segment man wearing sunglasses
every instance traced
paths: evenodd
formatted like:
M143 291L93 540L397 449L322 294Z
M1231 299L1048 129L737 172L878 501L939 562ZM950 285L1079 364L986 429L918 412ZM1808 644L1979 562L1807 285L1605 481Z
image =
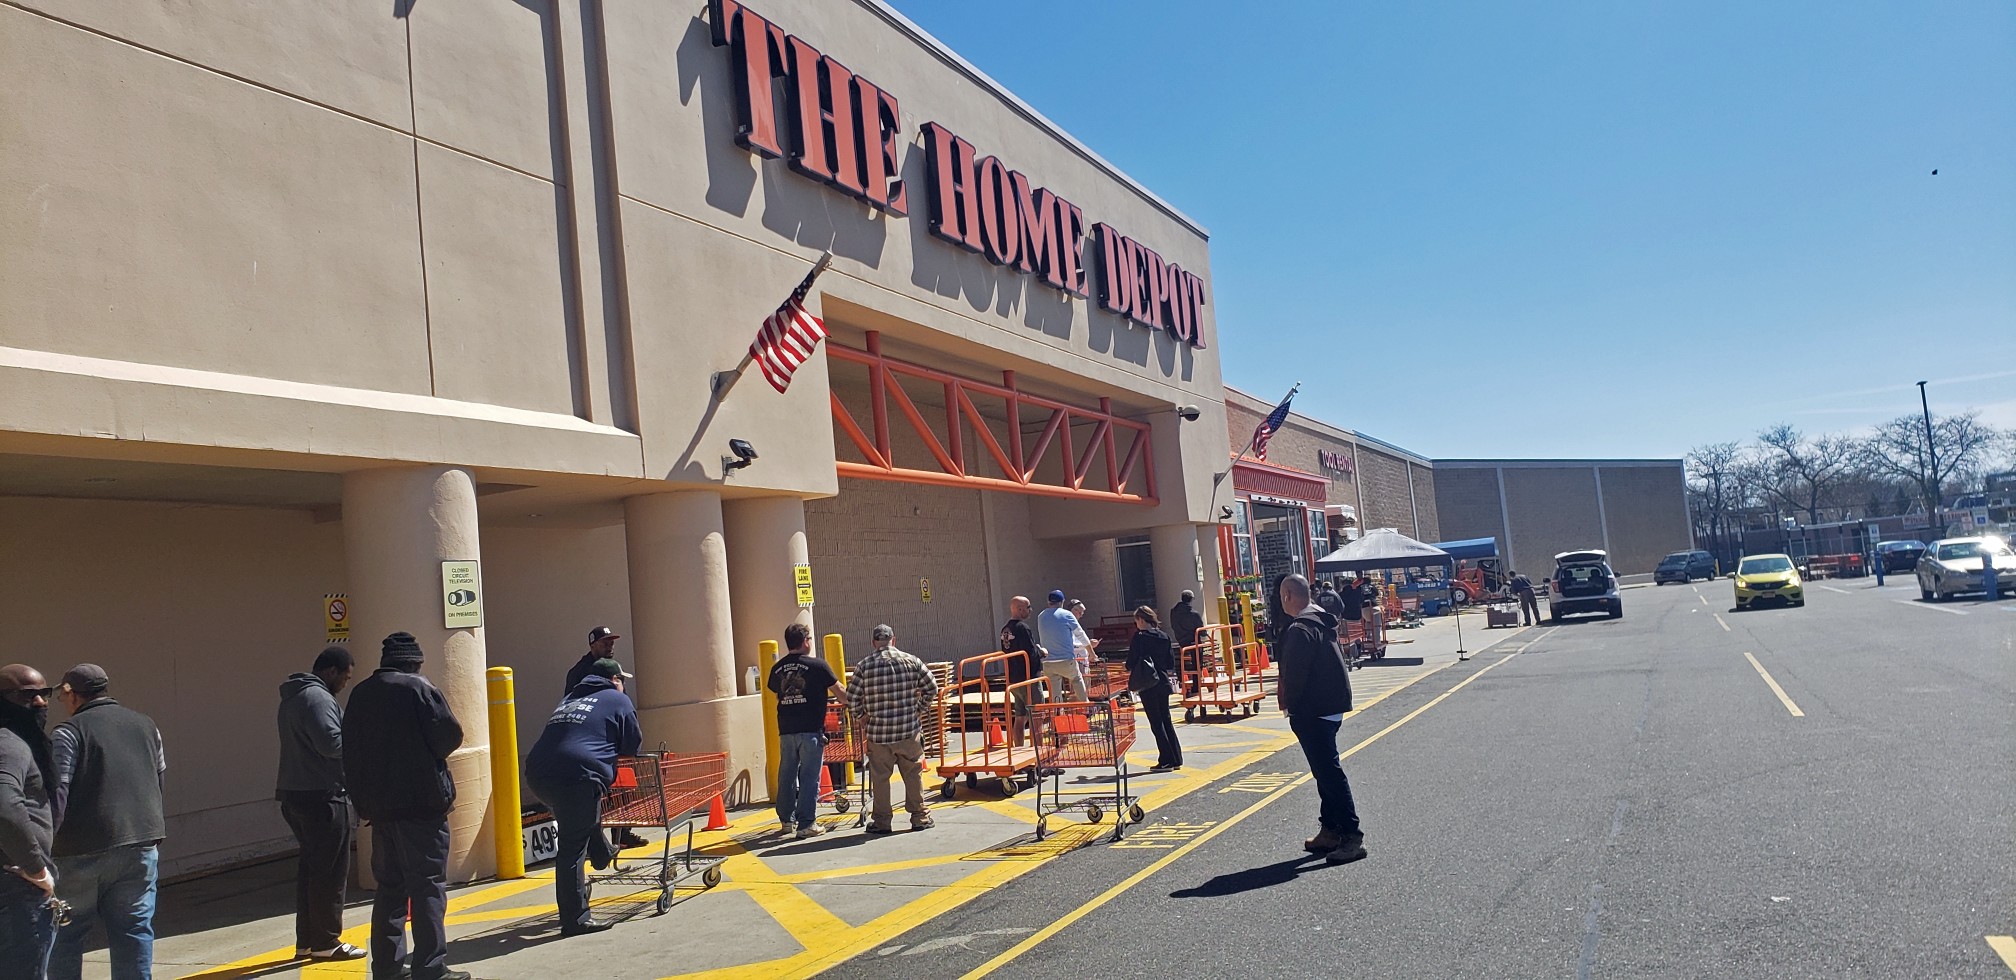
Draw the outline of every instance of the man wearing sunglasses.
M26 665L12 664L0 668L0 869L0 959L11 975L43 980L56 929L52 907L55 885L52 857L54 824L47 789L53 777L53 761L45 727L50 691L42 674Z

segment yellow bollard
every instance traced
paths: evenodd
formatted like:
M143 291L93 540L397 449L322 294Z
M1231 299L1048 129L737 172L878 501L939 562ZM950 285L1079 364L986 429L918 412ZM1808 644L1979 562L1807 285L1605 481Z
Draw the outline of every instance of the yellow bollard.
M499 879L519 879L525 876L519 755L515 715L515 694L512 668L499 666L486 670L489 700L490 745L493 785L493 834Z
M844 644L841 634L831 633L823 636L823 649L826 662L843 685L846 681L847 673L844 657ZM854 762L849 761L844 768L846 784L851 785L856 775Z
M768 677L779 656L779 643L775 640L764 640L759 642L759 688L762 699L762 719L764 731L767 764L765 768L769 795L767 799L776 800L778 784L777 766L780 756L780 736L776 714L777 710L777 695L768 689Z

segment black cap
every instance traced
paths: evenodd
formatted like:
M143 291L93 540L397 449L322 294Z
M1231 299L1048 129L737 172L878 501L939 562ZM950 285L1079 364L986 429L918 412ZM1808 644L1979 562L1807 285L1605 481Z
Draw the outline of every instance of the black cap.
M67 670L61 679L59 686L67 686L75 693L86 696L96 696L109 688L109 677L102 667L88 663L80 663Z
M588 642L592 644L603 639L621 639L621 634L615 633L609 626L597 626L589 631Z

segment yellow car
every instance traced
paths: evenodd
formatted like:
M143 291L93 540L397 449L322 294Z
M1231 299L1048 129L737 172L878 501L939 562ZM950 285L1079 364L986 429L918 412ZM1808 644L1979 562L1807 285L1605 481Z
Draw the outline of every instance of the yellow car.
M1803 583L1792 559L1786 554L1764 554L1742 557L1736 572L1734 582L1735 603L1738 610L1747 610L1757 605L1771 603L1784 603L1794 606L1804 606Z

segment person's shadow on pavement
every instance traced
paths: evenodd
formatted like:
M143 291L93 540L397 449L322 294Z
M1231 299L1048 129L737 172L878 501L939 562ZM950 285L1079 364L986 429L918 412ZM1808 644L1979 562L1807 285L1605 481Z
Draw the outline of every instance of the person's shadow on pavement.
M1170 892L1170 898L1200 898L1223 897L1283 884L1298 878L1302 873L1330 866L1322 854L1310 854L1268 865L1216 876L1197 886Z

